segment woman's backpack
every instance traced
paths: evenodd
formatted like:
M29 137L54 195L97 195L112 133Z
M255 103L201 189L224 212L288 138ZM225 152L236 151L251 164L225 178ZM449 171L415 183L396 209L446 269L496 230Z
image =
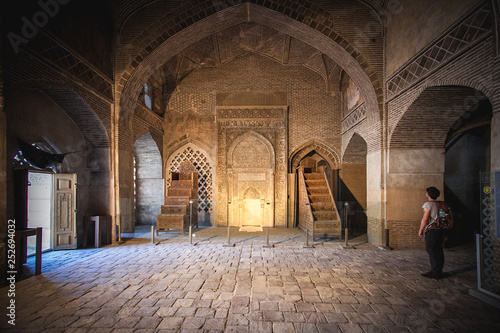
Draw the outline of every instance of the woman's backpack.
M434 201L436 205L437 209L437 213L436 228L443 229L451 229L453 226L453 219L451 209L449 205L448 205L443 201Z

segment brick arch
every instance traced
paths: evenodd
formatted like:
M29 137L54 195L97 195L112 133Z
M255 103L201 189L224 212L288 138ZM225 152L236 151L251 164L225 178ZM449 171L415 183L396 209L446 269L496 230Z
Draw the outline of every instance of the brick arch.
M271 1L264 2L266 7L250 3L241 4L238 0L231 3L239 2L235 5L229 5L222 1L215 3L211 2L204 3L206 7L205 11L193 13L189 8L183 15L188 16L183 23L173 26L169 26L173 21L165 16L163 25L156 29L162 33L152 38L148 30L137 38L137 42L144 46L143 50L131 63L119 80L116 91L116 100L120 101L120 117L126 119L132 114L137 97L145 79L151 76L166 61L180 52L187 46L186 41L191 44L239 23L251 21L271 28L291 36L308 44L322 52L342 67L359 87L366 102L368 111L368 118L371 123L377 122L380 118L380 112L383 99L382 86L373 69L362 55L347 41L329 27L322 25L330 19L328 13L316 7L316 11L298 4L292 4L293 8L286 8ZM305 13L299 15L297 10ZM309 18L316 17L315 21Z
M145 140L143 139L148 133L154 143L156 148L160 154L161 152L161 147L162 147L157 141L155 137L152 132L148 130L144 130L139 133L133 133L137 135L134 136L134 147L138 140Z
M150 134L160 152L160 155L163 156L163 135L162 135L157 131L153 128L144 125L140 123L139 124L143 126L136 126L138 125L136 122L134 125L132 142L135 143L139 138L148 133Z
M451 86L428 86L422 90L406 109L390 134L389 139L389 148L394 149L440 148L443 148L449 130L461 115L472 107L481 99L487 98L482 92L473 88L465 86Z
M367 148L367 143L365 139L355 131L350 138L343 153L342 159L342 163L366 163Z
M110 143L109 134L104 126L103 121L90 105L94 104L92 100L86 95L84 90L76 85L60 81L33 80L30 80L10 86L6 98L11 94L27 89L35 89L40 91L44 94L63 110L75 123L80 130L86 142L90 147L101 148L110 148Z
M202 141L190 139L186 139L180 141L173 145L171 149L167 151L165 156L166 160L165 163L170 158L177 152L182 150L189 146L192 146L202 150L207 157L210 161L210 163L213 163L213 157L208 153L211 151L211 147ZM165 164L165 167L168 167L168 164Z
M404 113L411 106L424 90L435 87L444 86L461 86L467 88L475 89L478 93L481 98L486 97L491 101L494 97L494 93L491 88L475 80L455 79L443 79L439 80L428 80L423 83L419 88L412 91L412 96L406 99L406 103L402 108Z
M338 155L336 151L325 144L314 140L312 140L305 143L298 148L291 154L291 158L289 164L289 172L294 173L298 166L301 160L308 154L313 151L315 151L323 157L329 164L332 169L340 169L340 160Z

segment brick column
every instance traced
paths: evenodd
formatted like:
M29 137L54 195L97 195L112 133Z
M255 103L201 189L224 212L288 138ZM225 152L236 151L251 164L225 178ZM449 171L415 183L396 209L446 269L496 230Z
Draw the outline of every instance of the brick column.
M383 201L382 184L382 180L381 176L382 172L382 157L381 150L369 151L366 158L367 181L366 186L367 190L366 203L367 227L368 241L373 244L377 245L381 245L383 242L384 218L385 203Z

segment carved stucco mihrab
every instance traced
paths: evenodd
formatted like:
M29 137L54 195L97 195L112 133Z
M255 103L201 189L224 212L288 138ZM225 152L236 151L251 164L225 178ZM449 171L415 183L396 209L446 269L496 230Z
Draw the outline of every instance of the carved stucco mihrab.
M217 223L222 226L227 225L227 215L229 211L229 223L234 226L251 225L286 227L286 194L287 166L286 162L287 150L287 107L217 107L217 131L218 139L217 162Z

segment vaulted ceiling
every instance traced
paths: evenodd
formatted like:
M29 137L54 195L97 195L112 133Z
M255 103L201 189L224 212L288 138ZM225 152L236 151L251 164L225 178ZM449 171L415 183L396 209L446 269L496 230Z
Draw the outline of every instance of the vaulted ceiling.
M245 23L234 26L203 39L191 45L176 56L166 62L161 71L157 72L154 76L158 82L162 82L170 87L175 86L194 70L206 67L217 67L248 53L254 53L271 58L281 64L302 65L316 72L324 78L327 88L338 87L341 72L341 68L329 58L316 49L305 43L270 28L254 23Z

